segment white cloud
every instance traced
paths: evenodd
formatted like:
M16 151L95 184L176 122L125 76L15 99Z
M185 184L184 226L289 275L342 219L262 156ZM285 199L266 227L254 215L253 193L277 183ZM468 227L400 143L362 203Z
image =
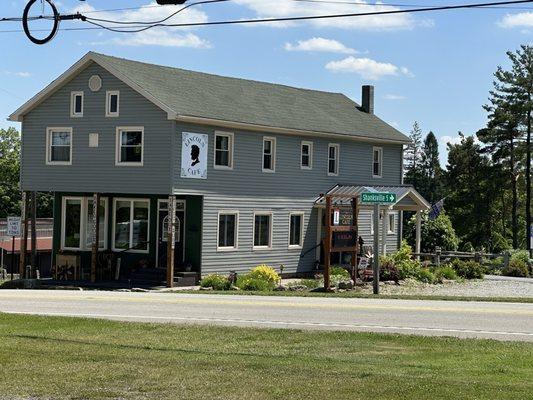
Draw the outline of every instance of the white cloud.
M504 28L533 28L533 12L521 12L523 13L510 14L506 14L503 19L498 22L498 25Z
M386 76L400 76L398 75L413 76L406 67L399 67L390 63L379 62L369 58L358 58L351 56L342 60L329 62L326 66L327 69L333 72L337 72L354 73L359 74L363 79L376 80Z
M394 11L400 8L379 3L372 4L368 1L360 0L343 4L342 2L334 3L304 2L280 0L236 0L234 2L250 9L256 14L256 18L279 18L305 16L332 15L354 13L366 13L380 11ZM375 31L412 29L417 26L429 27L434 25L431 20L417 20L408 14L391 14L360 17L334 18L310 20L304 22L319 27L330 27L361 30L371 30ZM278 23L268 25L282 27L293 26L298 23ZM264 24L255 24L260 26Z
M151 46L174 47L205 48L210 48L211 46L209 42L190 32L193 29L189 27L163 27L159 28L153 28L142 32L132 33L118 33L118 36L106 41L94 42L90 44L95 45L106 45L110 44L128 46ZM127 22L145 21L148 22L161 20L183 7L181 6L159 6L153 1L144 7L136 10L128 10L120 12L92 13L95 9L88 4L83 4L75 8L73 12L85 13L88 17ZM193 8L189 8L169 19L165 23L177 24L182 23L208 22L208 16L202 11ZM110 23L101 23L107 25L117 25ZM128 25L124 25L125 30Z
M354 49L350 48L346 46L342 43L336 40L319 37L314 37L307 40L301 40L294 44L290 43L286 43L284 47L287 51L321 52L328 52L346 54L355 54L358 52Z
M4 74L12 76L15 76L23 78L27 78L32 76L32 74L28 72L22 71L13 72L11 71L4 71Z
M400 100L404 100L408 98L406 96L391 94L386 94L386 95L382 97L386 100L396 101Z

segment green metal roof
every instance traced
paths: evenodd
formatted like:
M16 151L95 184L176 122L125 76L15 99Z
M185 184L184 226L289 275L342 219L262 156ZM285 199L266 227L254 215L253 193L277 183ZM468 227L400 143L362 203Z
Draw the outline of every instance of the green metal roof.
M228 77L139 62L95 53L91 53L95 60L116 69L145 90L156 99L167 106L180 116L198 117L233 122L299 130L347 135L357 137L391 141L408 142L408 138L396 129L375 116L359 110L359 105L343 94L297 88L283 85Z

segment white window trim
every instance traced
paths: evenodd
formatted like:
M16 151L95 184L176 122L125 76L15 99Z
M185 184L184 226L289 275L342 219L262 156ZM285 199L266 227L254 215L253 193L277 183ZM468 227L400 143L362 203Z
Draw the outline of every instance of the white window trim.
M114 90L112 91L106 91L106 93L105 116L113 118L114 117L119 117L120 113L120 91ZM117 111L115 112L110 112L110 106L111 104L110 99L111 95L117 95Z
M301 143L300 164L300 168L304 170L312 170L313 168L313 142L311 141L302 141ZM305 166L302 164L303 150L304 145L310 146L309 147L309 166Z
M225 170L233 170L233 166L234 144L234 133L230 132L219 131L215 131L215 136L213 146L213 163L214 169ZM229 138L229 155L228 159L229 163L229 166L219 165L216 164L216 154L217 150L216 145L216 140L218 136L227 137Z
M330 143L328 144L327 157L327 168L328 176L337 176L339 175L340 163L340 144L336 143ZM329 160L330 162L329 152L331 147L335 147L336 149L336 157L335 161L336 171L335 173L331 173L329 169Z
M93 197L71 196L62 196L61 215L61 250L72 251L92 251L92 246L87 247L87 226L92 224L92 221L88 221L87 217L89 200L93 200ZM80 208L80 246L76 248L65 246L65 241L66 207L66 202L69 200L79 200L81 205ZM104 220L104 243L103 247L99 247L99 251L103 251L107 250L108 234L108 224L109 200L106 196L99 199L104 202L105 211Z
M276 165L276 148L277 146L275 137L265 136L263 138L262 152L261 155L261 162L262 172L267 173L275 173ZM265 141L266 141L272 141L272 152L271 156L272 164L272 169L265 169L264 166L265 145Z
M116 138L115 161L115 166L143 166L144 162L144 149L145 145L144 136L144 127L136 127L122 126L116 128ZM121 153L121 131L141 131L141 162L124 162L120 161Z
M254 251L257 250L272 250L273 246L273 224L274 226L273 212L269 211L264 212L262 211L260 212L255 212L253 213L253 217L252 224L253 222L252 243L252 248ZM269 245L267 246L256 246L255 243L255 220L256 216L265 216L265 215L270 217L270 224L269 241Z
M112 251L119 252L146 254L150 253L150 218L151 208L150 199L144 198L114 198L113 200L112 237L112 243L111 245ZM133 231L132 226L134 207L134 202L148 202L148 233L147 238L148 246L147 250L132 249L126 250L115 247L116 220L116 205L118 201L130 202L130 222L129 243L128 247L132 247L131 246L133 239Z
M372 236L374 233L374 211L371 211L370 214L370 230ZM383 222L384 224L383 217L384 213L383 209L380 209L379 216L380 227L383 228Z
M304 234L305 212L301 211L296 211L298 212L290 212L289 215L289 220L288 241L288 248L291 249L303 249L304 235ZM290 244L291 222L291 217L294 216L301 216L300 239L300 244L296 245L292 245Z
M221 252L225 252L238 250L239 215L239 212L236 210L219 210L217 217L217 234L216 239L217 247L217 251ZM220 215L235 215L235 235L234 239L235 245L233 246L219 246L220 222Z
M383 172L383 148L381 147L373 147L372 156L372 166L371 164L373 178L382 178ZM374 174L374 155L377 150L379 153L379 169L380 173L378 175Z
M396 214L392 212L389 211L388 215L388 219L387 223L388 227L387 232L391 235L396 233ZM391 227L391 218L393 222L392 225L392 230Z
M73 141L73 131L72 127L47 127L46 132L46 165L72 165ZM52 141L51 140L52 132L58 132L56 131L69 132L70 136L70 150L69 161L51 161L51 145Z
M71 91L70 112L70 117L73 118L79 118L83 117L84 111L84 92L82 91L73 91L72 93ZM81 96L81 112L76 114L75 109L75 100L76 96Z

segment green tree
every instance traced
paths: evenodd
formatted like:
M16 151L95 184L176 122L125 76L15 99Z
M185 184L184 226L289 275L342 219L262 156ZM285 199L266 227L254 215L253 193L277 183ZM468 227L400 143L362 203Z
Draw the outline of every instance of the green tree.
M440 165L438 142L436 137L433 132L430 131L424 140L423 150L422 154L421 173L422 180L418 188L417 188L424 197L426 199L433 204L442 198L442 181L443 171Z
M422 131L417 121L415 121L409 136L411 143L405 147L404 154L404 170L405 182L410 184L416 187L420 180L422 159Z
M454 251L458 249L459 244L459 240L452 225L452 222L445 212L442 212L435 220L430 220L427 213L422 214L421 235L421 252L433 252L438 245L443 250ZM408 221L405 232L405 239L414 249L416 236L416 216L414 216Z

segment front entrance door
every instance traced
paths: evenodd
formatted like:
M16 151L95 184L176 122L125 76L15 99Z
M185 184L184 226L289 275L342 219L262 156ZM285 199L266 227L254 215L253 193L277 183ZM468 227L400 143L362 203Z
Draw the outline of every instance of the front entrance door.
M157 264L158 268L166 268L167 256L168 216L168 200L158 200L158 235L157 258ZM185 218L185 200L176 200L176 217L175 258L175 269L178 271L184 262Z

